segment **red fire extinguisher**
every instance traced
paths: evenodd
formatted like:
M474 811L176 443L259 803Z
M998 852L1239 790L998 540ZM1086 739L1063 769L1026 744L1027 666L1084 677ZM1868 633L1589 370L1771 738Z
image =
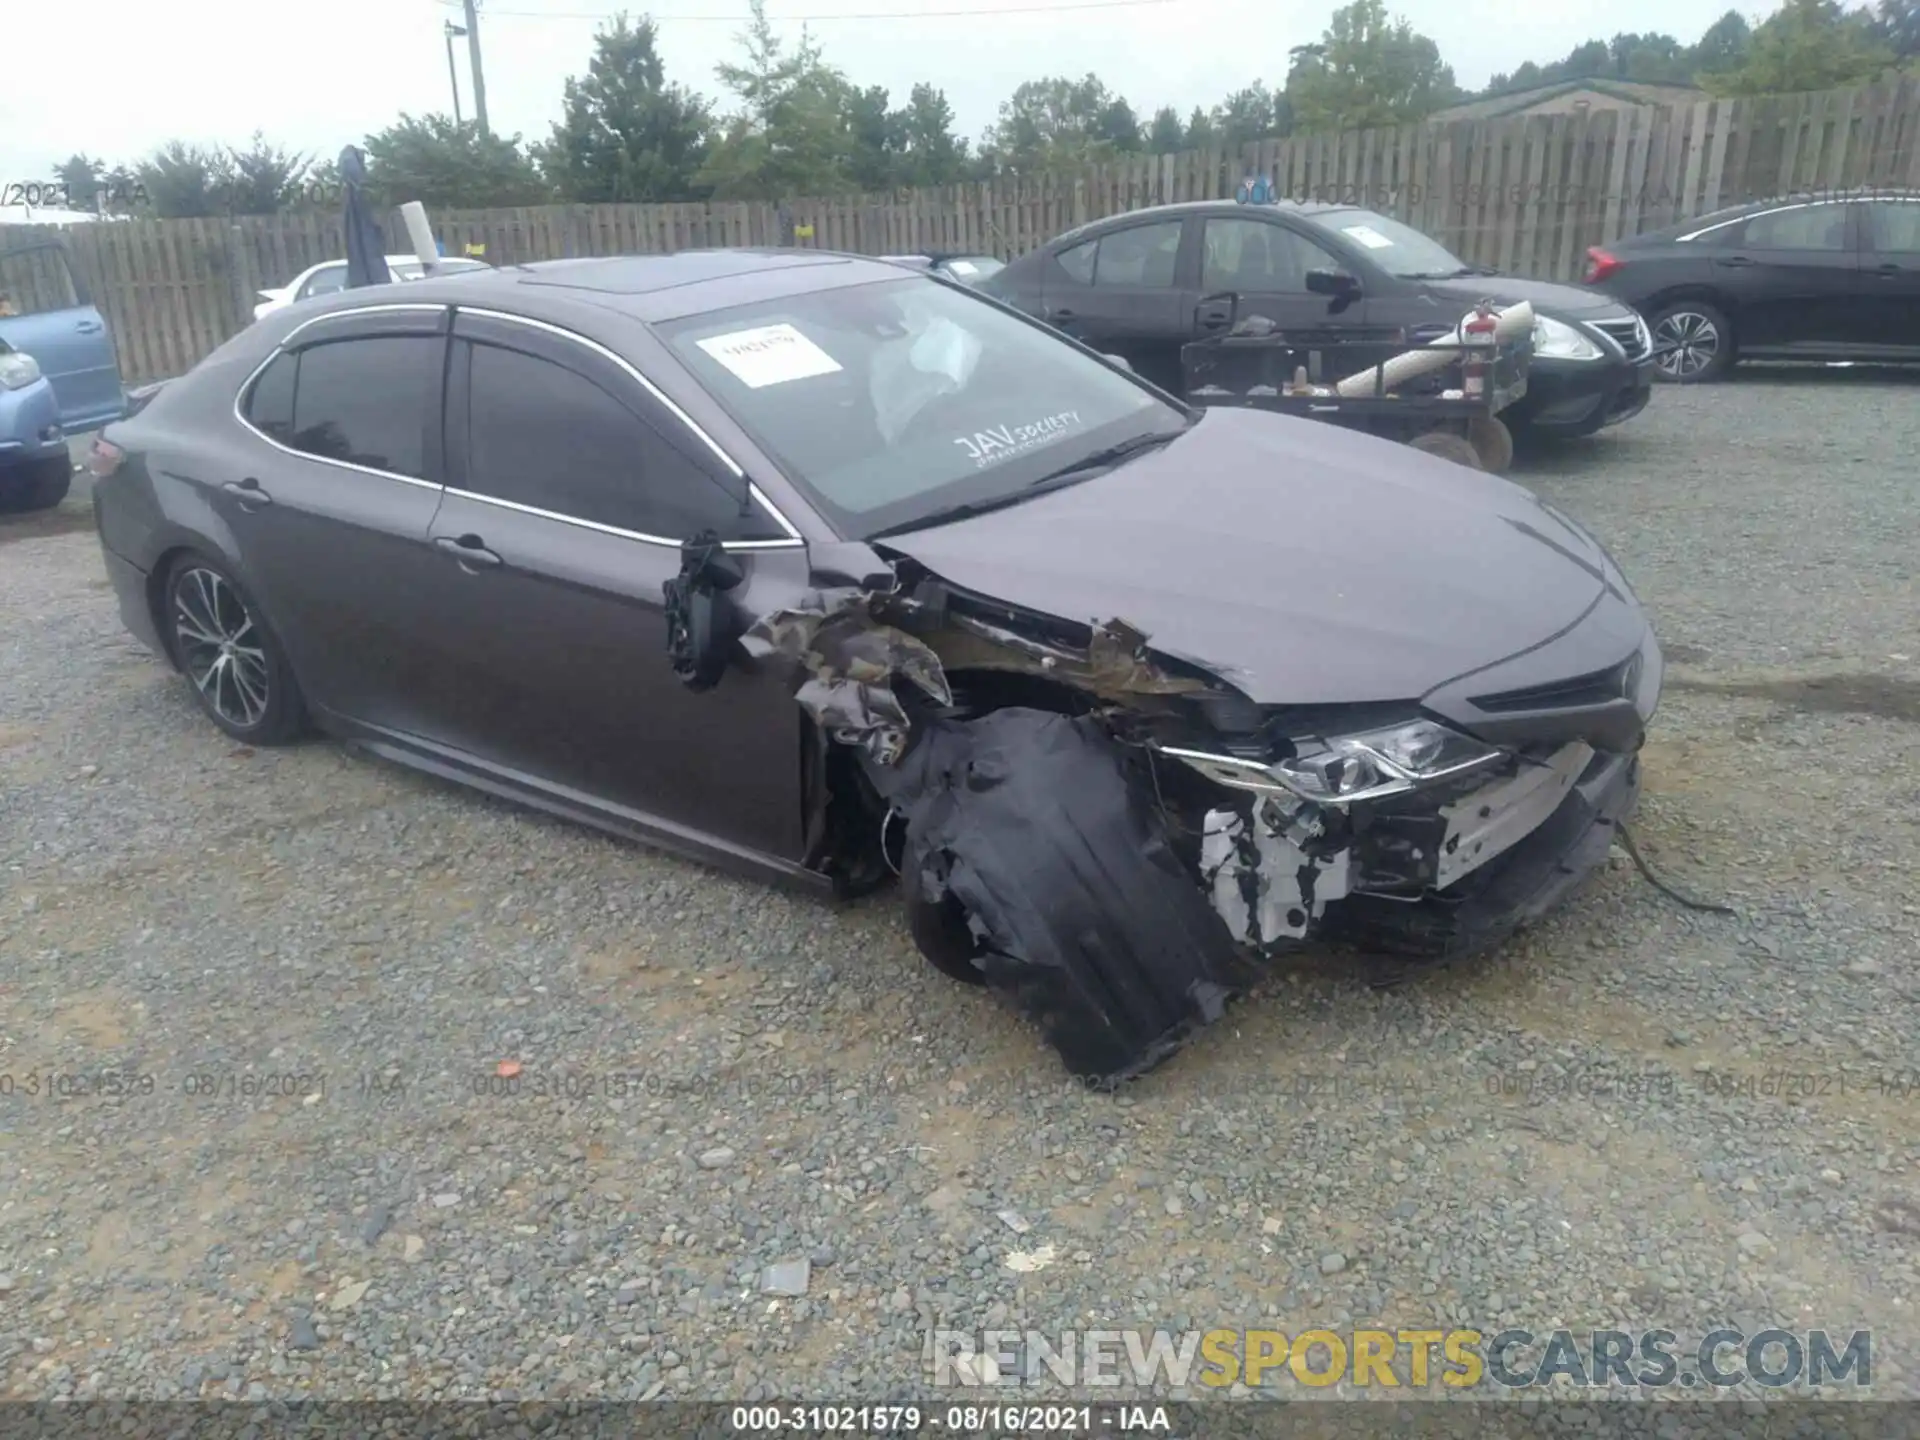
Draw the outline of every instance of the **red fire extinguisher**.
M1467 347L1463 365L1463 391L1469 398L1485 395L1496 339L1497 317L1487 305L1481 304L1462 326L1463 339Z

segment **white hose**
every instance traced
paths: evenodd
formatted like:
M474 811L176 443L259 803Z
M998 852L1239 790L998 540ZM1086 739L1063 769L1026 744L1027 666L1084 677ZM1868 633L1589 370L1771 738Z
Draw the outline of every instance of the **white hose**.
M1426 347L1403 353L1338 382L1334 392L1344 398L1361 398L1393 390L1410 379L1441 369L1459 359L1462 353L1457 347L1465 343L1465 324L1475 316L1469 312L1452 331L1428 342ZM1523 301L1496 313L1495 334L1496 343L1511 340L1532 330L1535 318L1530 303ZM1433 346L1450 347L1436 350Z

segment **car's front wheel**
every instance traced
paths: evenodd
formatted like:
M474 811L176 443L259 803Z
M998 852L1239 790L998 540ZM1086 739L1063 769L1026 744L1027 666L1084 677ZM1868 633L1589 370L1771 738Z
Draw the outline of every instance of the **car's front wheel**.
M1700 383L1717 379L1731 367L1735 358L1732 328L1724 314L1715 307L1695 300L1675 303L1657 312L1649 326L1654 348L1656 373L1662 380L1679 384Z
M256 745L281 745L298 737L305 728L305 707L283 649L250 596L223 566L203 556L189 554L176 561L166 581L163 630L178 666L193 684L197 701L211 720L232 738Z
M68 455L62 454L0 471L0 513L29 513L54 508L66 498L71 485L72 465Z
M909 930L917 949L937 969L951 978L970 985L985 985L986 977L977 961L982 951L967 921L965 908L949 891L937 902L925 900L911 880L903 881Z

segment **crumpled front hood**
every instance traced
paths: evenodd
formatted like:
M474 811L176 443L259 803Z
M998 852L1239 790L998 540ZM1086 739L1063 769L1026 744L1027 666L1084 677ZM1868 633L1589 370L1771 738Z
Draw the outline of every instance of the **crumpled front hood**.
M1579 619L1603 592L1605 563L1597 548L1516 485L1392 443L1309 420L1226 408L1210 410L1183 437L1097 477L1012 507L876 542L919 562L956 587L1060 619L1090 623L1120 618L1147 632L1152 650L1200 664L1263 704L1317 704L1416 699L1440 684L1545 641Z

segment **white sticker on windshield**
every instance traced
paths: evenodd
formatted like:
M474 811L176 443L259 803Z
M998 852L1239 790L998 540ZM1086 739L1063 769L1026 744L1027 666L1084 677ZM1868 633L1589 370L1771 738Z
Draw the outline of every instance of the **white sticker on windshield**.
M969 276L977 273L977 267L973 262L962 260L949 261L949 268L952 273L961 276Z
M1057 439L1079 427L1080 418L1076 410L1049 415L1030 423L996 426L957 438L952 442L965 450L978 468L998 463Z
M698 345L748 386L755 389L840 371L843 367L827 353L790 324L783 323L701 339Z
M1342 227L1342 232L1367 248L1391 248L1393 242L1369 226L1362 224Z

